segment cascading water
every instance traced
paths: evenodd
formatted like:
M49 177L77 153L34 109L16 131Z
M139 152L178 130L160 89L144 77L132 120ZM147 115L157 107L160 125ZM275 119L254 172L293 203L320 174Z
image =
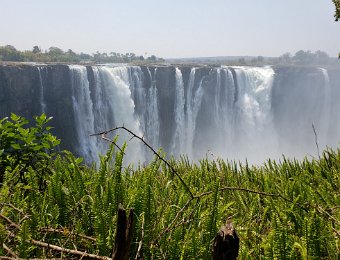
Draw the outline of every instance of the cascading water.
M151 81L151 85L148 89L146 97L146 101L144 105L145 106L146 120L145 133L148 139L149 141L150 139L150 144L156 147L159 145L159 119L158 112L159 114L157 93L156 82L157 68L155 68L153 77L149 68L147 68L149 76Z
M238 98L235 105L236 111L235 111L237 123L236 128L237 133L232 144L237 148L236 158L247 158L251 161L255 161L262 160L270 156L277 156L277 146L275 132L273 126L271 108L271 92L274 76L274 72L272 68L268 67L234 67L238 88Z
M186 98L186 114L185 116L186 120L186 124L185 129L183 134L185 139L184 140L184 151L183 151L187 156L191 157L193 153L192 149L194 134L194 124L195 120L193 117L193 98L194 94L193 92L195 80L195 76L196 68L192 68L190 72L190 74L188 84L188 88Z
M112 125L104 130L110 129L115 126L124 126L131 130L137 135L142 136L143 134L140 128L140 123L138 119L135 115L135 106L131 91L130 89L131 83L129 76L129 68L125 67L115 67L103 66L98 68L102 83L101 87L103 87L105 92L105 99L107 102L102 102L103 106L98 108L111 119ZM126 152L128 161L132 162L143 161L144 157L141 145L136 139L128 143L128 147ZM120 138L118 143L121 145L123 141L129 140L127 133L119 133ZM100 127L107 127L105 123Z
M98 137L90 137L89 135L123 125L144 139L156 149L163 148L169 156L187 155L190 160L196 160L206 156L207 152L226 159L247 160L252 163L257 163L269 158L280 158L282 154L289 157L295 156L300 158L308 154L316 156L315 137L311 127L313 123L317 134L320 150L329 145L336 145L339 140L340 121L338 117L338 101L340 93L334 86L334 73L330 75L328 70L320 68L284 68L230 66L212 67L199 66L195 67L147 66L120 66L108 65L88 66L74 65L62 66L38 65L36 69L35 81L38 104L37 108L58 120L55 128L57 133L63 125L61 115L67 111L73 110L67 117L67 131L76 131L69 135L68 143L76 154L84 157L87 163L98 161L98 154L105 154L109 144ZM124 132L116 132L108 137L113 138L114 134L119 134L119 145L126 141L128 145L125 158L127 162L149 161L153 155L137 138L130 141L131 136ZM53 97L58 95L58 103ZM63 82L57 81L62 76ZM57 78L54 73L59 73Z
M89 137L89 135L95 131L94 122L93 105L90 94L89 82L88 80L86 67L82 66L74 65L69 66L71 75L72 87L72 95L75 123L79 145L76 149L80 155L84 156L86 162L96 161L99 152L97 144L95 139Z
M202 85L204 78L201 79L196 90L194 87L195 83L195 73L196 69L192 68L189 79L187 95L186 104L186 120L187 124L184 132L185 140L185 144L184 151L180 151L180 153L184 153L190 158L194 158L194 152L193 148L196 128L196 123L199 110L201 106L202 100L204 94L204 90L202 87Z
M182 74L180 70L181 69L176 68L175 74L176 78L176 84L175 89L176 93L175 98L175 121L176 127L173 138L172 153L175 154L179 154L184 152L185 150L185 143L186 137L185 130L186 132L185 125L185 103L184 86Z
M46 105L44 97L44 88L43 83L41 70L47 69L43 67L42 68L38 66L37 68L39 77L40 89L40 101L41 109L41 113L45 113L46 111Z
M328 135L331 117L331 89L329 76L327 70L323 68L320 68L321 71L324 77L324 86L325 86L323 98L323 105L321 121L320 125L322 129L321 128L322 133L321 138L321 148L325 148L327 146L328 142L327 137L328 139Z

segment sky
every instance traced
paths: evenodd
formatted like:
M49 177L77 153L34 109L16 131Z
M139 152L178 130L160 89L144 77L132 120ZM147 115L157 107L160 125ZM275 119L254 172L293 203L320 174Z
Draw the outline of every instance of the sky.
M0 0L0 46L10 44L20 50L31 50L33 46L39 45L44 51L53 45L66 51L70 49L78 53L113 52L125 53L132 52L138 55L154 55L165 58L203 57L226 56L279 56L284 53L289 52L293 54L299 50L308 50L312 51L321 50L325 51L334 58L340 50L340 22L334 22L334 6L331 0L286 0L282 1L268 0L113 0Z

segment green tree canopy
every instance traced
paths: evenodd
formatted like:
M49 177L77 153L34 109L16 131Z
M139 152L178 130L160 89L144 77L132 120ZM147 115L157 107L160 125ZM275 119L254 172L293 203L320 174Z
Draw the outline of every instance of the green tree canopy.
M41 53L41 48L40 50L39 46L33 46L32 52L35 54L40 53Z

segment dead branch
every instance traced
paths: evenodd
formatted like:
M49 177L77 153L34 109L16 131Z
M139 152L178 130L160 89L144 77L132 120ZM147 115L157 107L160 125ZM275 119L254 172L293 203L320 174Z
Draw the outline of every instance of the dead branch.
M8 247L7 246L4 242L2 245L5 250L6 250L8 254L17 259L19 257Z
M172 173L176 175L179 179L192 198L194 198L193 194L186 183L184 181L171 164L158 153L156 152L154 148L145 141L144 138L137 135L129 129L124 126L120 126L122 127L116 127L106 131L99 133L89 135L92 136L98 136L100 135L102 139L109 141L117 146L114 142L106 137L106 134L119 130L121 130L120 129L125 131L132 135L132 138L136 138L139 140L147 147L152 151L155 156L156 156L163 162L168 166Z
M83 252L76 250L69 249L61 247L43 242L35 240L31 240L27 242L37 246L42 247L60 252L68 254L76 255L78 256L85 257L93 259L104 260L111 260L111 258L103 256L99 256L94 254L90 254L85 252Z
M135 258L135 260L142 259L142 247L144 236L144 223L145 219L143 214L143 217L141 229L141 239L138 246L137 252Z
M318 143L318 138L314 124L312 124L312 128L314 133L316 148L317 148L318 158L321 159L320 155L320 151Z
M39 231L49 233L56 233L61 234L65 236L69 235L69 232L66 231L62 229L46 228L40 228ZM81 234L72 233L71 235L72 235L85 239L89 240L93 242L96 242L96 239L92 237L91 237Z
M129 258L130 249L132 240L133 228L133 211L134 210L130 209L129 218L127 219L125 208L124 210L120 204L118 211L117 228L115 240L115 245L112 259L115 260L128 260Z
M19 209L13 205L9 203L0 203L1 206L7 206L13 209L19 213L23 214L24 215L26 214L20 209Z
M171 231L172 230L172 226L176 223L177 220L184 211L194 199L200 199L197 197L193 197L195 198L190 198L186 203L177 213L175 217L169 225L158 235L156 239L154 239L151 243L152 246L156 244L161 237L165 234Z
M70 254L93 259L104 260L111 260L111 258L103 256L99 256L94 254L91 254L84 252L76 250L69 249L58 246L32 239L33 240L27 240L26 242L37 246L42 247L56 251L68 254ZM20 225L16 224L12 220L1 214L0 213L0 217L5 220L11 225L9 226L13 226L19 230L21 229ZM10 233L10 237L14 237L17 235ZM13 254L15 254L14 251Z
M221 228L216 235L213 242L213 260L236 260L238 256L239 248L239 238L231 222L229 220L225 225L221 227Z
M252 190L240 187L233 187L225 186L227 187L222 187L218 190L221 191L231 190L236 191L242 191L255 194L262 195L262 196L275 197L281 198L286 201L290 203L294 203L293 201L287 198L280 194L270 193L263 192L259 191ZM209 191L195 196L196 198L200 198L204 196L208 195L212 193L212 191ZM298 203L296 203L296 205L307 212L308 212L308 209L300 204Z
M105 134L101 134L101 137L102 139L107 141L111 143L125 155L125 154L119 146L112 140L106 137ZM92 136L91 134L90 136Z
M0 213L0 218L4 219L6 221L10 224L10 227L14 227L19 230L20 228L20 226L19 225L15 223L11 220L5 216L1 214Z

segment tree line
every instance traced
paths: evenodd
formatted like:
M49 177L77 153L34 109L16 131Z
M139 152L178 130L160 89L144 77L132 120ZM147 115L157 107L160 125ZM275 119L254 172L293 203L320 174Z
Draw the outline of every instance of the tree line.
M335 59L330 58L327 53L319 50L315 52L300 50L296 52L294 56L289 53L286 53L278 57L277 61L279 64L296 65L312 65L310 64L319 65L323 65L330 64Z
M288 52L283 54L278 57L267 57L261 56L251 57L253 56L247 57L241 57L229 60L225 60L222 56L221 59L217 59L212 61L205 61L209 63L228 65L253 66L276 65L289 65L298 66L321 65L332 65L339 64L336 58L331 57L325 52L320 50L313 52L309 50L305 51L306 50L300 50L293 54Z
M148 57L145 57L142 55L139 56L133 53L128 53L124 54L115 52L106 53L102 53L98 52L92 54L82 53L76 53L70 49L64 51L57 47L51 47L47 50L43 51L39 46L33 46L32 50L27 50L23 51L17 50L14 46L10 45L6 45L4 46L0 46L0 61L28 62L55 62L96 63L118 63L141 62L164 62L164 59L156 57L154 54Z

